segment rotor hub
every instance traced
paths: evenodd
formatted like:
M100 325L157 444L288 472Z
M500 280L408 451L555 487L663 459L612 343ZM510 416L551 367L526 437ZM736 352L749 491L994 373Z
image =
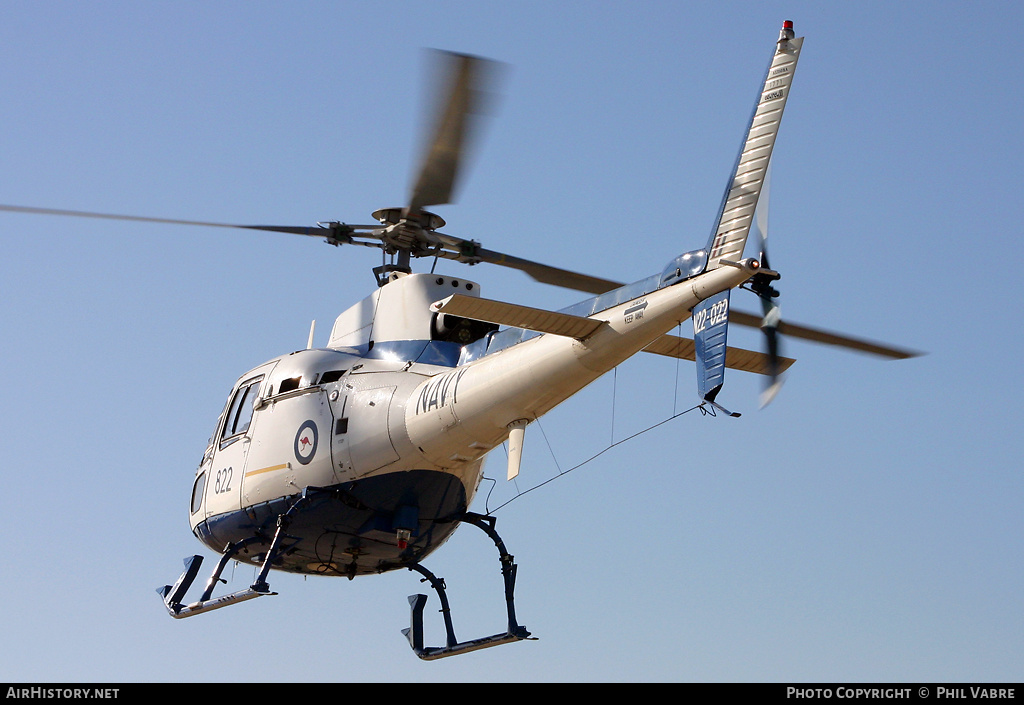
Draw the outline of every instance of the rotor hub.
M425 230L432 231L442 227L446 224L446 220L435 214L427 211L409 212L404 208L384 208L373 212L372 217L385 225L396 225L404 223L417 226Z

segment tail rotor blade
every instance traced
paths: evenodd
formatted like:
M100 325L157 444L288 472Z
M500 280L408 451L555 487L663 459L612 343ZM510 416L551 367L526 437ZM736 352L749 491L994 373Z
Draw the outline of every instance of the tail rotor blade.
M781 348L778 327L781 318L779 305L770 298L762 298L763 317L761 327L766 337L766 345L767 363L769 372L766 385L761 395L761 407L763 408L774 399L782 385L782 379L780 369Z
M760 260L763 272L755 276L750 287L760 298L762 306L762 318L760 326L766 337L766 351L769 371L766 386L761 395L761 404L762 408L772 401L777 394L782 384L780 369L780 338L778 330L781 319L780 308L776 300L780 293L771 284L780 277L770 269L767 247L771 165L769 161L754 216L754 226L758 233L760 245Z

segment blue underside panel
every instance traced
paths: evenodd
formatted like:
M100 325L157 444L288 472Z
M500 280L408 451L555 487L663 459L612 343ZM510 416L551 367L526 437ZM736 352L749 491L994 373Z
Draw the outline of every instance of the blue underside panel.
M458 525L457 519L467 508L466 490L458 477L438 471L414 470L377 476L314 491L310 502L297 512L287 528L285 545L290 546L275 569L313 574L353 576L394 570L424 558L444 541ZM301 496L296 495L277 499L239 511L208 518L196 527L196 536L213 551L222 552L228 544L244 540L256 535L266 536L268 545L276 530L277 518L288 510ZM237 557L243 561L259 563L263 553L257 547ZM412 535L406 548L400 548L396 536L398 529L410 529Z

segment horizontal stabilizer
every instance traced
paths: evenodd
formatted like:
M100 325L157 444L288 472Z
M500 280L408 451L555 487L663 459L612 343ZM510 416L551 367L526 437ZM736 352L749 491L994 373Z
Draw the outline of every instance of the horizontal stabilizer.
M645 348L644 352L652 353L685 360L695 361L695 344L692 339L666 334ZM768 365L768 356L762 353L728 346L725 367L746 372L765 375L769 374ZM789 368L796 360L783 357L779 359L780 372Z
M580 339L586 339L603 325L604 321L497 301L455 294L435 303L430 307L436 312L518 328ZM695 361L695 348L693 339L666 334L646 347L645 352L691 361ZM768 359L766 354L728 346L726 357L726 368L763 375L768 374ZM779 359L780 373L789 368L796 360L784 357Z
M523 329L580 339L586 339L595 333L605 322L600 320L544 310L503 302L456 294L432 304L431 309L436 312Z

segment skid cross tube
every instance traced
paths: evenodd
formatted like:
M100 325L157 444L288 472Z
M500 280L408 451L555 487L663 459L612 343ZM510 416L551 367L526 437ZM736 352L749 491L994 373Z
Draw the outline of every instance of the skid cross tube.
M419 563L410 563L406 567L423 575L423 582L429 582L439 597L446 633L446 645L442 647L425 647L423 635L423 613L428 597L422 594L409 596L411 611L411 626L403 631L416 655L423 660L433 660L503 644L532 638L529 631L517 622L514 604L514 591L517 568L513 556L508 553L502 540L494 529L495 517L466 512L458 520L478 527L491 538L499 552L503 580L508 622L507 632L464 642L457 641L452 621L445 582Z

